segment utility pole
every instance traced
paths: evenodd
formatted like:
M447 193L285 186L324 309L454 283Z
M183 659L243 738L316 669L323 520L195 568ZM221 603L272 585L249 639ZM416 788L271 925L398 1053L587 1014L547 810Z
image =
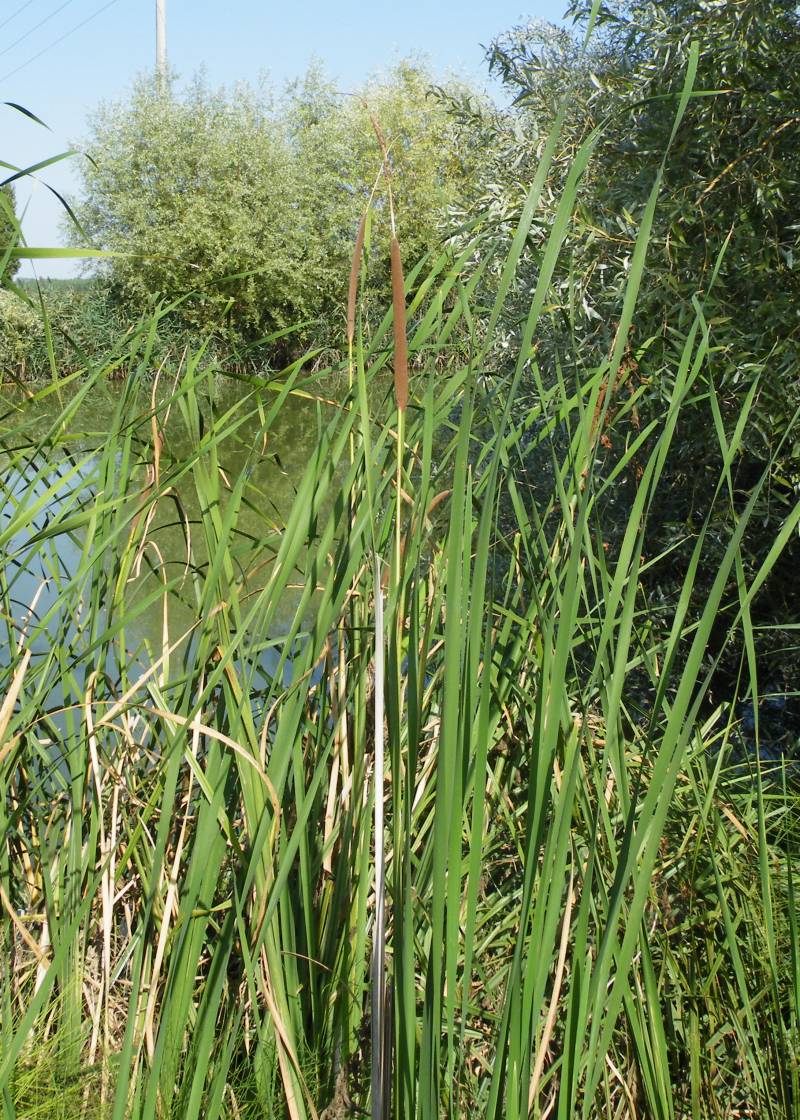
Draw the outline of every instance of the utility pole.
M161 83L165 80L167 72L166 29L166 0L156 0L156 72Z

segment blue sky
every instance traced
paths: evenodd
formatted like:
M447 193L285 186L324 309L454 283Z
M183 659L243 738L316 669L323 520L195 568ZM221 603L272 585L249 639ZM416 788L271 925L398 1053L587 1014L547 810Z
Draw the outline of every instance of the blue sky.
M455 73L485 86L486 74L481 46L506 29L533 16L558 22L567 0L405 0L404 4L381 0L304 0L229 0L218 4L205 0L166 0L169 63L181 77L189 77L202 66L215 86L268 74L278 87L303 73L316 57L344 89L352 88L371 74L409 56L423 57L437 74ZM101 101L123 97L137 74L153 66L155 47L155 0L0 0L0 100L20 103L43 119L52 131L46 131L0 104L0 159L17 166L28 166L77 144L86 133L86 115ZM24 211L23 226L29 245L59 245L60 207L45 188L26 183L17 188L18 208ZM68 196L76 184L69 160L42 173L44 180ZM69 275L76 267L66 262L40 262L39 275Z

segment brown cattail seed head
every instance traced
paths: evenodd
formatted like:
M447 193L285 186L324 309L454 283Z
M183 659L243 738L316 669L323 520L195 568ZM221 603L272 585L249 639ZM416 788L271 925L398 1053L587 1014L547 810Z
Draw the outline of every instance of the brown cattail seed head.
M396 403L399 411L405 410L408 402L408 354L406 330L406 316L404 282L400 246L397 238L393 237L391 243L391 262L394 339L394 368Z

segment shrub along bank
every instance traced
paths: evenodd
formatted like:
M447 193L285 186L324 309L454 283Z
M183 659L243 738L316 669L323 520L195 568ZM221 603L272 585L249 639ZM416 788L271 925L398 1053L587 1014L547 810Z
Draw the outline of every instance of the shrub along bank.
M800 14L793 0L737 0L728 4L689 0L610 2L598 6L577 0L569 6L576 30L534 22L513 29L494 41L488 60L514 102L508 110L479 113L460 105L464 131L483 134L487 158L463 215L509 242L525 203L525 186L537 171L550 132L557 121L561 137L543 194L543 206L553 222L580 151L587 160L547 297L548 317L537 340L535 375L527 382L533 394L553 385L573 361L599 363L622 345L626 357L606 393L617 423L598 449L598 469L614 482L604 492L606 546L615 551L642 477L639 458L620 469L630 447L638 444L672 392L675 366L700 307L710 347L693 399L687 403L656 501L650 548L671 552L672 571L647 571L650 611L670 613L706 517L709 552L695 585L698 607L712 583L725 541L752 499L757 510L743 541L743 571L753 574L800 488L800 449L796 424L800 402L800 131ZM800 540L794 539L751 607L763 684L794 694L800 666L792 633L774 623L799 624L796 572L800 563ZM532 229L491 360L491 369L503 370L519 342L529 292L544 266L549 225L541 220ZM742 649L725 644L731 616L722 613L710 644L722 658L715 671L714 694L717 700L732 695L740 678ZM638 231L645 222L651 235L636 308L626 339L618 334L620 298L637 263ZM733 441L744 406L752 407L753 423L730 466L730 488L720 495L715 485L725 461L718 435ZM534 501L546 500L553 481L548 461L530 451L528 479ZM690 66L694 72L692 93L674 135L675 112ZM800 711L786 707L787 733L800 738ZM582 38L594 14L597 20L585 50ZM483 273L488 297L498 279ZM757 485L768 469L770 486Z
M420 68L403 63L383 79L344 97L315 69L277 98L267 86L212 90L199 78L183 89L146 80L138 83L129 101L103 106L94 116L85 146L93 159L82 162L83 196L75 211L95 245L119 254L101 268L113 297L123 306L139 308L155 295L171 300L190 293L177 314L181 323L224 336L228 348L238 349L291 328L295 349L303 339L323 342L340 339L351 248L361 215L372 198L376 217L370 241L369 297L381 303L381 315L388 301L388 193L401 219L407 260L415 261L439 248L449 206L469 189L481 151L457 130L444 105L431 94L432 77ZM382 175L375 133L377 121L389 146L389 165Z
M202 337L225 368L257 370L282 365L309 346L340 349L350 252L360 218L371 201L373 218L367 233L368 280L365 295L366 314L379 321L390 300L388 195L400 217L406 259L412 263L439 252L453 204L468 195L483 155L477 134L474 141L460 131L425 68L405 63L356 91L343 95L315 68L279 96L266 84L213 90L199 77L184 87L142 78L126 100L101 106L94 115L83 147L91 158L78 162L83 188L75 209L81 228L69 222L66 229L77 245L91 244L114 254L94 268L96 284L45 287L45 303L52 330L63 341L62 354L71 369L102 356L122 326L158 304L176 304L172 313L160 319L158 344L165 356L178 357L188 342ZM50 371L47 341L21 310L8 316L0 349L0 363L6 376L42 376ZM389 159L382 172L375 126L388 143ZM451 96L464 95L463 87L450 83ZM27 288L26 295L38 302L41 293Z

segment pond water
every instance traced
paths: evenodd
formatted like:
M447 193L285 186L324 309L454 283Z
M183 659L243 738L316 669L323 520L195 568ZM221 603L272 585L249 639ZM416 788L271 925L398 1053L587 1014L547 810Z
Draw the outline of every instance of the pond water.
M101 485L102 449L123 389L115 383L105 383L92 389L66 433L52 434L64 404L55 394L36 401L4 388L0 427L0 535L9 535L3 546L3 573L12 622L9 640L28 622L33 656L45 654L55 633L65 643L74 635L74 626L55 617L36 634L37 625L55 610L61 588L73 578L81 563L84 541L80 527L57 532L43 541L41 535L93 501ZM236 526L243 539L252 539L254 556L267 527L279 529L295 500L296 486L318 441L321 426L330 418L330 406L305 396L288 396L265 432L261 416L251 413L234 435L219 445L219 468L228 480L247 467L251 499L242 508ZM197 531L202 510L191 470L174 482L174 499L161 500L147 534L169 577L187 568L186 524L192 531L192 564L201 567L208 559L202 553L202 534ZM130 660L146 663L162 645L162 603L154 598L125 630ZM164 429L163 470L192 457L194 451L188 428L174 408ZM174 593L169 599L170 633L184 634L196 620L196 607L184 593ZM162 574L145 562L128 590L128 606L143 603L158 589ZM206 417L223 414L241 392L239 388L224 390L201 405ZM295 611L296 601L287 600L280 607L275 628L285 631ZM149 388L137 404L143 417L149 406ZM141 423L141 438L149 438L149 423ZM266 562L258 573L262 584L269 570ZM8 645L0 657L8 665ZM144 464L136 477L144 483Z

